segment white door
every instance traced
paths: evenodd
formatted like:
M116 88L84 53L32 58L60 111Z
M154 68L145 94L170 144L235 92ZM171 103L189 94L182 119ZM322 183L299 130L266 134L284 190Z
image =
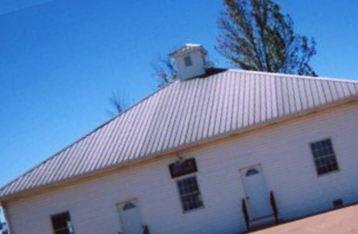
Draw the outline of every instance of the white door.
M136 200L133 200L122 203L121 202L118 206L119 213L121 224L121 230L122 230L121 234L141 234L142 232L142 226L139 213L137 201Z
M270 195L266 185L262 171L260 165L256 165L254 166L248 167L240 170L241 177L243 182L244 189L246 196L246 198L250 220L258 219L272 215L273 211L270 202Z

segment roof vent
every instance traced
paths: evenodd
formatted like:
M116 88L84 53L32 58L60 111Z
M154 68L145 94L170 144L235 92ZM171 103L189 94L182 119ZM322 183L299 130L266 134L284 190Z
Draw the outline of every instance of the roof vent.
M205 74L206 69L207 65L207 61L206 58L207 52L204 47L199 44L185 44L185 45L174 51L170 53L170 57L174 60L177 71L178 78L182 80L186 80Z

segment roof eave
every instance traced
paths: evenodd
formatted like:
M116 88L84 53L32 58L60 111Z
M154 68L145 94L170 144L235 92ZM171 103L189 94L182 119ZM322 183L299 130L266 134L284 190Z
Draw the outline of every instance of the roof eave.
M223 140L229 137L233 137L266 127L271 126L287 121L311 114L314 114L325 110L344 105L354 103L358 101L358 96L354 96L320 106L312 108L286 116L272 119L271 120L240 129L236 131L228 132L193 143L184 145L164 151L142 157L124 162L123 163L100 169L69 178L49 184L36 187L3 196L0 196L0 202L4 203L40 193L49 189L62 187L68 185L74 184L85 179L100 175L104 176L113 171L138 164L139 163L164 157L178 152L182 152L214 142L219 140Z

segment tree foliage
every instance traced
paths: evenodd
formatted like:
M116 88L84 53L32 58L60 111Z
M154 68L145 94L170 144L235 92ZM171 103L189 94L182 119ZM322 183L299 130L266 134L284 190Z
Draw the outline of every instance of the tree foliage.
M293 26L293 22L290 16L282 13L279 5L271 0L224 0L225 10L220 16L218 21L220 33L217 39L217 50L233 64L247 70L288 73L310 75L317 75L309 63L312 56L316 54L314 39L309 39L305 36L300 35L294 32Z

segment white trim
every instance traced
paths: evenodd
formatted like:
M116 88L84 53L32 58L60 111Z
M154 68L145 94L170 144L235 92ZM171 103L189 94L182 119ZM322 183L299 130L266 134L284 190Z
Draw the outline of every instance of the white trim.
M191 212L205 208L204 200L202 194L199 183L198 177L196 172L174 178L171 180L174 180L175 185L177 192L178 197L181 210L183 214L189 213ZM200 197L202 201L202 206L192 209L188 210L184 210L181 198L182 198L181 194L180 193L178 185L178 181L190 178L193 177L194 177L197 183L198 190Z

